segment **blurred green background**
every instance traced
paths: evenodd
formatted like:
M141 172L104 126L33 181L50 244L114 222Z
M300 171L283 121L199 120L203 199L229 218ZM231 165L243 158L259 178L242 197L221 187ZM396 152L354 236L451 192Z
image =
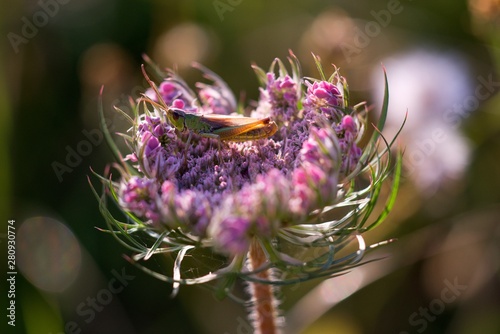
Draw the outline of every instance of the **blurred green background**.
M317 77L310 52L320 54L326 68L330 62L338 65L350 84L353 102L374 102L377 89L371 85L373 73L380 72L380 62L391 56L423 49L447 58L449 53L459 56L465 79L456 79L437 69L425 76L431 81L446 83L417 98L419 105L413 106L412 92L422 94L419 89L398 93L428 65L402 67L397 84L395 98L408 99L409 133L402 135L401 147L415 143L411 128L425 127L428 112L441 113L455 101L443 101L439 93L463 80L471 89L467 96L477 96L476 103L453 124L442 124L468 145L468 153L453 150L453 145L437 158L446 159L425 172L426 176L458 155L466 156L466 164L452 176L433 179L430 187L412 173L405 177L395 209L386 222L366 238L372 242L398 237L397 241L376 254L388 257L337 279L284 288L282 308L290 326L286 333L500 333L500 109L498 67L500 63L500 0L311 1L211 0L172 1L104 0L33 1L11 2L3 8L0 89L1 213L0 234L3 254L7 254L7 220L14 218L17 236L16 327L5 327L8 333L248 333L244 307L229 300L219 301L202 287L182 287L178 297L170 299L171 287L136 269L121 257L128 252L109 235L95 229L105 225L86 179L91 169L101 173L113 158L105 142L98 140L97 103L100 87L104 85L104 105L113 131L124 130L125 124L111 113L112 106L125 104L129 95L136 97L145 84L140 72L143 52L165 68L175 66L191 85L201 76L189 67L192 61L199 61L225 79L235 93L247 102L258 98L258 83L249 64L253 62L266 69L275 57L285 58L291 48L302 62L304 75ZM7 285L2 284L1 308L7 308ZM491 83L479 98L476 86L484 84L480 77ZM0 260L3 272L7 272L6 255ZM409 123L423 116L423 123ZM392 72L388 65L389 84Z

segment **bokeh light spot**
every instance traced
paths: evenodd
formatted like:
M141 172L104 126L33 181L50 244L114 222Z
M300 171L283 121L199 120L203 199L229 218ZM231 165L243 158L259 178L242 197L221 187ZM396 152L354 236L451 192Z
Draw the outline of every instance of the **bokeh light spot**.
M74 281L78 274L81 266L82 256L80 246L72 231L62 223L55 219L48 217L33 217L24 221L18 230L17 239L17 263L18 267L22 273L33 285L42 290L49 292L63 292Z

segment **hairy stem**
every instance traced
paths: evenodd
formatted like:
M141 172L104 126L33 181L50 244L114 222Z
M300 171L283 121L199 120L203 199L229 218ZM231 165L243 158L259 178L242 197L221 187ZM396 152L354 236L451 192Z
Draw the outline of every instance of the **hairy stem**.
M249 311L250 318L253 322L254 332L256 334L275 334L280 333L280 326L281 328L278 306L273 285L250 282L248 284L248 290L251 296L251 305ZM266 257L257 239L254 238L251 243L248 256L250 270L256 269L262 266L266 261ZM257 274L260 279L270 280L272 274L270 268Z

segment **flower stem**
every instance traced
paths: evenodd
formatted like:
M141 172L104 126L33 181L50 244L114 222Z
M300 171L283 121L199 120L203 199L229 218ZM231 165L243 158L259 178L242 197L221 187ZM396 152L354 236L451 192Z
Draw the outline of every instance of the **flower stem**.
M248 284L248 290L251 296L251 304L249 310L250 318L253 320L254 334L276 334L280 333L280 319L278 309L278 305L273 285L250 282ZM259 268L265 263L267 259L261 246L257 239L253 238L251 242L248 257L250 270L254 270ZM259 278L266 280L270 280L272 275L271 269L268 269L256 274Z

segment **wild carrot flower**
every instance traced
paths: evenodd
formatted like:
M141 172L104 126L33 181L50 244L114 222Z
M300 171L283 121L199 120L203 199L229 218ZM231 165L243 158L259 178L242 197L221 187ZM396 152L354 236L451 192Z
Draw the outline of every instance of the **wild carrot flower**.
M192 92L184 81L171 72L161 76L157 91L148 88L144 98L133 104L134 117L126 115L132 126L123 136L131 150L125 159L115 150L121 177L116 180L100 177L114 202L125 214L126 222L111 217L105 196L99 197L101 210L112 232L126 242L135 253L134 260L146 259L157 253L171 253L176 255L172 275L154 274L175 285L205 283L220 279L227 279L220 293L229 295L234 276L259 284L284 284L338 275L359 264L365 252L375 246L366 246L360 234L379 224L392 206L397 189L400 163L398 158L393 186L385 212L367 224L383 183L393 172L394 164L388 147L379 151L378 132L374 132L368 145L362 148L359 144L366 124L366 110L363 103L352 107L348 100L347 84L337 70L327 79L317 58L321 79L302 78L297 58L291 53L289 60L291 67L290 74L282 62L276 58L267 72L254 65L255 71L262 85L255 110L246 110L249 118L273 120L280 130L268 138L243 141L220 141L209 128L200 129L210 114L231 116L238 115L234 96L222 79L200 65L196 65L211 83L197 83L198 93ZM200 267L192 270L197 262L184 261L188 251L194 259L209 250L224 256L214 256L213 268ZM169 117L195 116L195 122L181 124L188 129L169 123ZM358 243L357 251L339 257L337 252L353 240ZM149 246L134 241L136 236L147 236L152 239ZM386 105L378 126L382 129ZM257 304L261 298L254 296Z

